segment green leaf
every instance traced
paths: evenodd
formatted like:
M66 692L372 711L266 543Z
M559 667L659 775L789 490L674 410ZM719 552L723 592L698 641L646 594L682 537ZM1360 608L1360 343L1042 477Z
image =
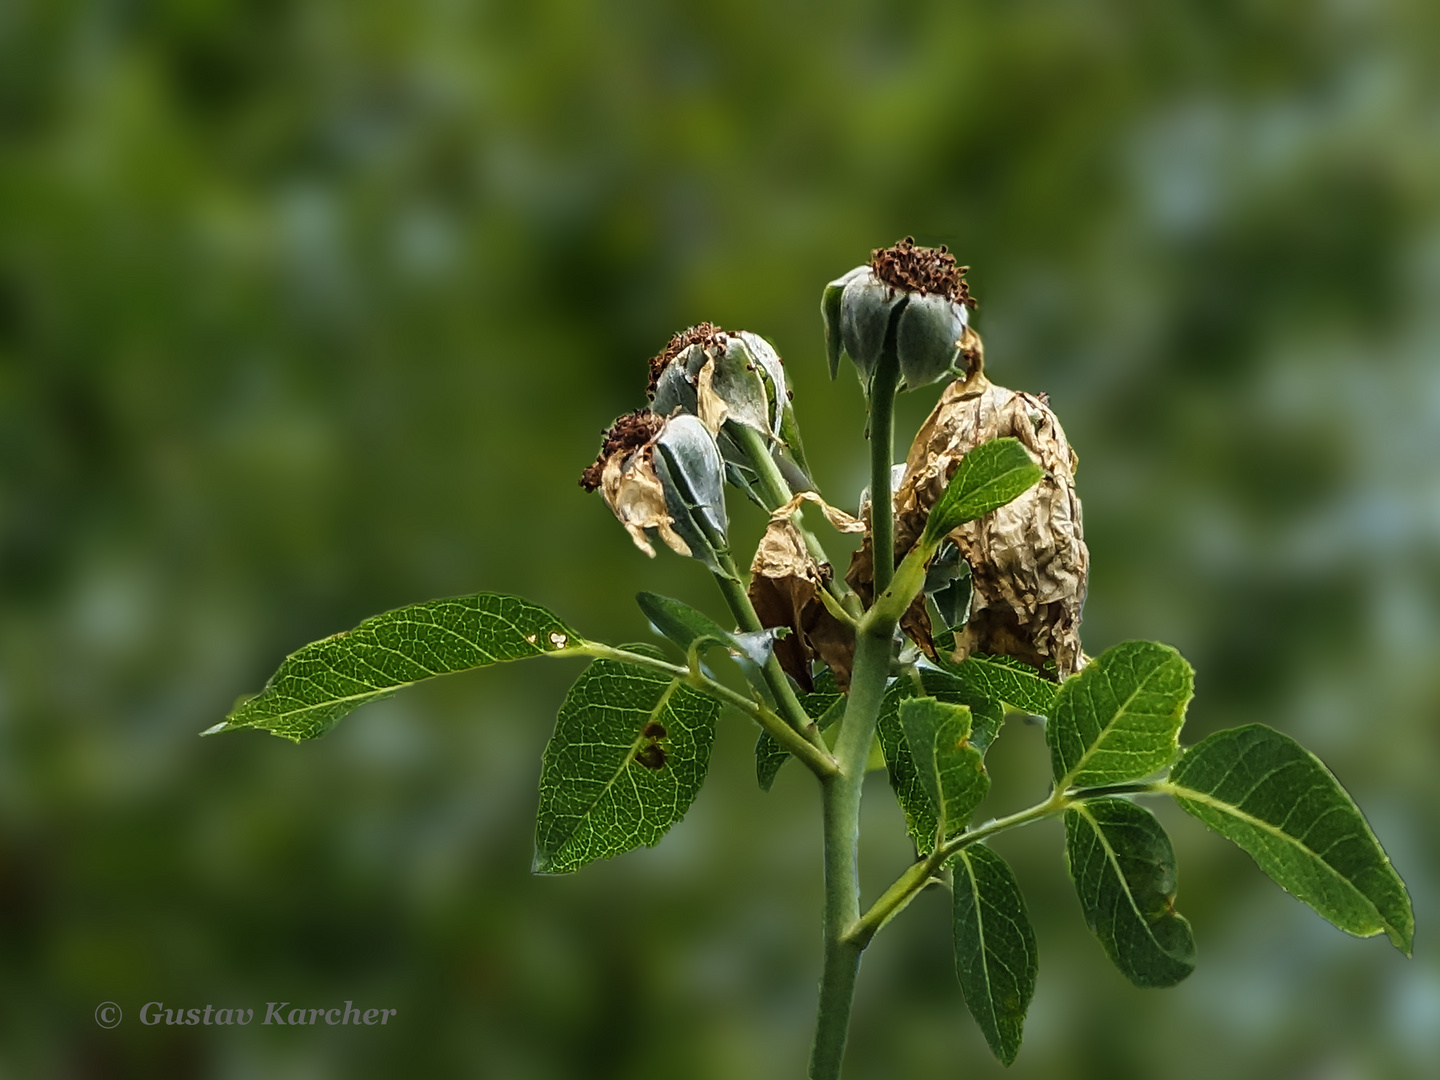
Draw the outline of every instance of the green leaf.
M961 458L943 494L931 511L922 538L922 543L936 544L957 526L979 518L1014 499L1031 487L1045 474L1017 438L1002 438L983 443Z
M947 665L945 671L978 693L1030 714L1049 717L1060 685L1023 662L1008 657L975 655L968 657L958 665Z
M1320 760L1284 734L1258 724L1215 733L1187 751L1173 769L1167 786L1182 808L1247 851L1269 876L1336 926L1360 937L1383 932L1408 956L1413 942L1413 913L1406 888L1354 802Z
M952 704L969 706L972 716L969 740L972 747L982 755L995 737L1003 720L1003 709L999 702L976 693L973 688L945 672L921 668L919 686L913 678L902 677L890 685L882 699L877 728L891 785L906 816L907 829L919 853L924 854L933 849L938 822L934 807L925 789L899 717L900 702L910 697L929 696Z
M567 694L542 761L534 870L539 873L562 873L643 845L653 846L689 807L706 777L719 704L684 684L680 679L620 661L598 659L583 672ZM626 646L632 651L646 651L647 646Z
M354 708L428 678L527 657L573 651L587 643L548 610L515 596L482 593L474 596L432 601L401 608L367 619L357 627L306 646L288 656L260 693L237 704L225 721L201 733L207 735L255 727L297 742L320 736Z
M953 935L956 971L968 1009L981 1029L994 1055L1006 1066L1012 1064L1020 1047L1025 1016L1034 991L1038 970L1037 945L1024 900L1012 870L1002 858L981 842L962 849L953 863L954 879Z
M708 616L683 602L651 592L640 592L636 597L638 606L659 632L687 652L695 642L711 642L739 651L739 647L732 632L725 629Z
M1138 987L1165 987L1180 982L1194 970L1195 948L1189 922L1173 909L1178 879L1173 849L1158 820L1148 811L1120 798L1098 798L1077 805L1065 813L1067 860L1087 923L1116 967Z
M899 702L898 717L915 765L917 777L937 820L937 837L948 839L963 828L989 789L989 777L985 770L981 753L970 744L971 712L967 706L942 702L932 697L913 697Z
M1060 789L1111 784L1142 778L1171 763L1178 751L1178 736L1187 703L1193 695L1193 670L1174 648L1151 642L1126 642L1107 650L1060 686L1046 730L1057 785Z
M817 723L822 732L829 729L843 714L845 698L839 691L831 672L825 668L815 679L815 689L809 693L796 695L806 714ZM780 768L792 755L786 750L766 731L762 730L755 747L757 779L762 790L769 791Z

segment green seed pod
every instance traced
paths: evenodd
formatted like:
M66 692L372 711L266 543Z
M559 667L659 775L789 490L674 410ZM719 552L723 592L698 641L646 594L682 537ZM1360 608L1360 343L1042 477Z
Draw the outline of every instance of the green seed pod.
M717 437L728 420L754 429L773 443L780 439L788 395L783 365L773 347L761 337L747 331L727 332L705 322L675 335L665 349L651 361L651 409L662 415L670 415L677 409L698 416ZM721 442L727 460L737 460L738 450L727 438Z
M725 549L728 520L723 491L724 465L712 434L698 418L684 414L666 418L642 409L621 417L606 431L598 459L584 471L579 484L588 491L598 490L639 549L654 558L655 552L649 538L652 532L678 554L694 557L718 572L717 549Z
M891 248L875 250L869 263L828 284L821 299L831 377L836 377L841 354L851 357L867 390L888 339L894 340L903 388L912 389L956 375L968 375L968 355L961 345L968 326L968 308L975 306L963 277L969 267L960 267L944 247L936 249L917 247L908 237Z

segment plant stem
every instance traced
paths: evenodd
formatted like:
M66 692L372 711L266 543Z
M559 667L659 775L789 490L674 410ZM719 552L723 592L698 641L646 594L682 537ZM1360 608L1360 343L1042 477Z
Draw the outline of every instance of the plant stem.
M965 847L988 838L1000 832L1059 814L1078 800L1059 791L1053 791L1050 797L1043 802L1003 818L993 820L954 838L908 868L872 906L867 912L848 928L847 937L861 948L865 947L882 926L901 910L925 887L948 860Z
M859 818L865 771L890 670L895 619L867 617L858 636L848 701L834 750L839 772L822 780L825 899L823 924L824 956L810 1073L813 1080L839 1080L855 983L864 943L850 938L847 930L860 919L858 863ZM893 408L899 376L892 324L870 391L871 467L871 529L875 562L875 590L877 597L889 587L893 570L893 511L890 477L893 454Z
M838 766L834 758L824 749L815 746L778 715L761 704L686 666L678 665L641 653L637 653L596 642L588 642L582 646L566 651L571 655L585 655L628 663L671 675L703 693L748 715L763 727L787 750L803 762L822 779L838 772Z
M787 676L772 650L762 668L766 684L774 697L780 713L794 730L819 750L825 749L818 726L803 709ZM763 627L728 552L718 552L718 559L721 569L714 577L740 628L746 632L761 631Z
M772 512L790 501L794 494L770 453L763 436L753 428L736 422L729 422L726 430L745 453L757 476L761 495L768 509ZM790 519L805 544L807 552L821 565L829 564L830 560L819 539L805 526L803 511L797 510ZM841 577L833 577L826 587L831 595L842 602L851 593Z
M894 405L899 382L898 359L894 346L895 329L892 321L884 349L873 376L870 393L870 433L871 479L870 494L874 595L878 597L889 587L895 569L894 546L893 488L890 473L893 465Z

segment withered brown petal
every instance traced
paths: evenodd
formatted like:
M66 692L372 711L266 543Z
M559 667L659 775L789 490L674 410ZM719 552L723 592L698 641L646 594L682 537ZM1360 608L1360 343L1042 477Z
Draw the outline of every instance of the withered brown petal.
M854 639L852 630L830 613L818 595L826 584L828 567L821 567L809 554L797 529L786 520L772 521L763 536L752 564L749 597L764 628L788 627L792 633L776 642L775 653L783 668L806 693L813 689L811 663L817 657L831 668L842 691L847 688L853 659Z

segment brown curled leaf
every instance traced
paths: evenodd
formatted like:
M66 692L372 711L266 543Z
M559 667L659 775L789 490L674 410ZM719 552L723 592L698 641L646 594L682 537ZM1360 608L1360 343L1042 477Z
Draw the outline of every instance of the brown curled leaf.
M788 627L791 633L775 642L775 653L783 668L806 693L814 689L810 665L817 658L830 668L842 692L848 688L855 643L852 629L833 615L819 597L832 572L828 565L821 566L810 556L797 529L785 519L769 523L752 563L749 597L764 628Z
M957 659L972 652L1011 656L1042 669L1053 663L1057 677L1063 679L1080 667L1082 656L1078 630L1088 574L1088 551L1084 543L1081 505L1073 484L1077 459L1045 397L1007 390L979 374L948 386L911 445L904 476L895 493L897 553L908 551L922 534L930 509L936 504L961 457L980 444L1001 437L1016 437L1039 461L1046 475L1026 493L982 518L960 526L949 534L971 569L974 592L969 623L957 639Z

